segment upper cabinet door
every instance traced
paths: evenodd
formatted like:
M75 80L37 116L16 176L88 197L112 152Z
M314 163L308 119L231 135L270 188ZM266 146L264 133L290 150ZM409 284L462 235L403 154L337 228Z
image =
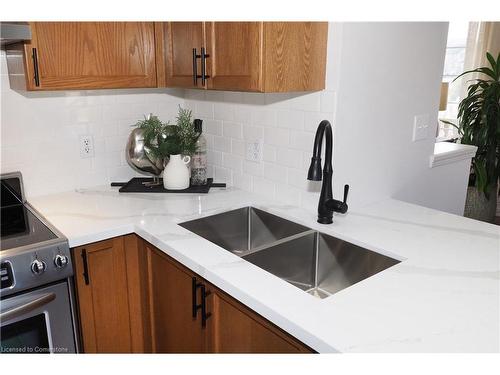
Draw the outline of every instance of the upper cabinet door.
M190 88L202 88L201 77L195 77L201 75L201 57L199 57L201 50L204 45L204 37L203 33L204 27L204 22L162 22L156 24L157 54L158 85L161 86ZM196 49L196 54L198 57L193 56L193 49Z
M88 89L113 88L156 87L154 23L150 22L35 22L31 24L33 37L31 43L25 46L26 60L28 76L28 88L45 90L50 89Z
M262 74L263 22L206 22L206 52L209 56L206 59L207 74L210 76L207 80L207 88L219 90L254 91L262 91Z

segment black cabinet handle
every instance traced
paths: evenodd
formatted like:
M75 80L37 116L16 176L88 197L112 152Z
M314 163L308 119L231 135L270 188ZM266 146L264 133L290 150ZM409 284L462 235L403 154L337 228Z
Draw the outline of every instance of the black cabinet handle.
M35 86L39 87L40 85L39 76L38 63L37 52L36 48L32 48L32 55L34 71L34 78Z
M83 263L83 278L84 276L85 285L89 285L89 275L88 268L87 253L86 249L83 249L81 254Z
M192 277L192 315L193 319L196 319L197 315L197 311L202 308L202 304L197 304L197 289L203 287L202 283L198 283L196 277Z
M211 293L210 291L206 291L206 289L205 285L201 285L201 295L202 299L201 303L202 317L202 328L205 328L207 319L211 316L211 313L207 313L206 308L206 297L210 295Z
M196 48L193 48L192 51L192 62L193 68L192 66L193 74L193 85L196 86L197 86L197 81L198 77L197 72L197 57Z
M210 76L206 74L206 58L210 56L209 55L205 53L205 49L203 46L201 49L201 74L202 86L205 86L206 80L206 79L210 77Z

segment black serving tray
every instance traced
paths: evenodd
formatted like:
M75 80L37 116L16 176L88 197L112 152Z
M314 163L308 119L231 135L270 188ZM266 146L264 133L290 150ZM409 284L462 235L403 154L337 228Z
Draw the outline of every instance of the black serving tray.
M198 186L190 186L186 189L182 190L171 190L163 188L163 180L164 179L160 178L160 184L151 186L142 184L145 182L152 182L154 178L139 178L135 177L137 178L133 178L128 182L123 184L119 190L120 193L183 193L204 194L208 193L211 187L226 187L226 183L213 183L213 178L207 178L207 184ZM120 186L122 183L112 183L112 186Z

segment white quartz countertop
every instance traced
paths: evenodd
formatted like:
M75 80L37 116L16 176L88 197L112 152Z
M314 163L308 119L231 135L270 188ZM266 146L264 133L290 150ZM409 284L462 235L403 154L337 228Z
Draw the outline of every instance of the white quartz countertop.
M315 209L307 210L267 201L262 197L236 189L214 190L206 195L168 194L119 194L116 188L99 187L32 198L30 203L67 236L71 247L134 232L206 279L319 352L500 352L500 318L500 227L394 200L387 200L334 217L334 223L330 225L317 224ZM177 223L247 205L251 205L375 251L401 259L401 263L349 287L325 299L316 298L181 227Z

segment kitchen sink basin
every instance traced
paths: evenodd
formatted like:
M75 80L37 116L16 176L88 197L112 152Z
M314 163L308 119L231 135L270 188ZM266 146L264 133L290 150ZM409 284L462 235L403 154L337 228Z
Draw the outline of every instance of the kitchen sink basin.
M253 207L246 207L182 223L179 225L214 243L223 248L239 255L243 255L249 251L274 242L278 240L292 236L296 234L306 232L309 228L255 208Z
M247 261L279 277L297 287L319 298L324 298L378 273L400 262L400 261L328 235L315 231L311 232L290 240L273 245L243 257Z
M400 262L400 261L320 232L252 207L246 207L178 224L214 243L316 297L324 298L378 273Z

